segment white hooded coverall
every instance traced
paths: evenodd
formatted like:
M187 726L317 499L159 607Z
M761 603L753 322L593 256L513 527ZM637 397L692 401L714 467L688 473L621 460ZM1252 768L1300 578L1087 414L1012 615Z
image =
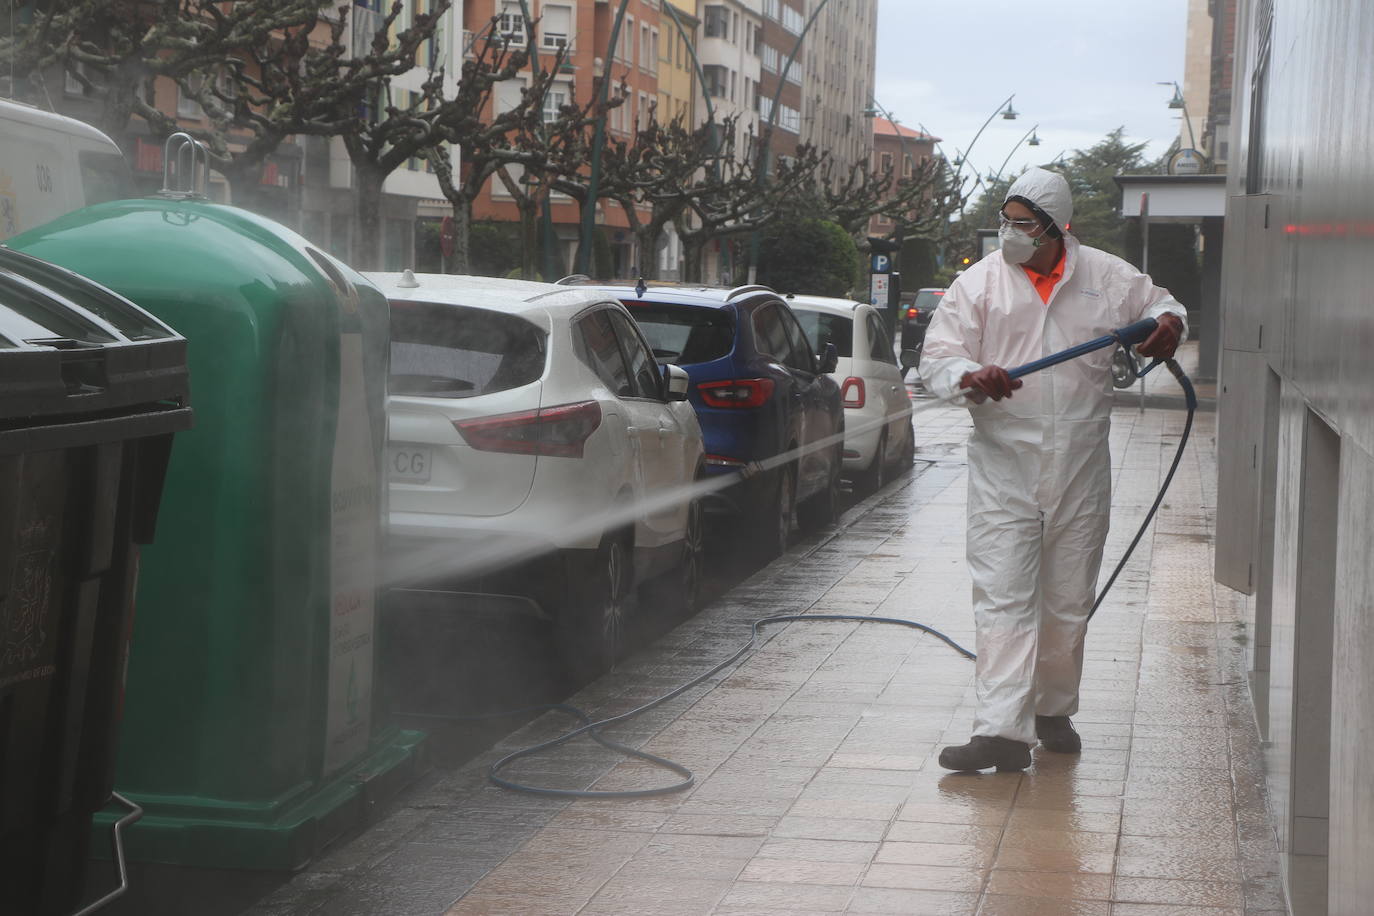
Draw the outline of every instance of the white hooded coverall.
M997 736L1035 744L1035 715L1068 716L1077 713L1087 616L1092 605L1109 522L1111 480L1108 440L1112 396L1110 347L1025 377L1011 398L969 405L975 427L969 439L967 558L972 578L977 650L976 677L979 704L972 735ZM943 298L927 331L919 370L923 383L936 397L955 394L962 376L990 364L1009 369L1095 338L1143 318L1170 312L1186 322L1186 310L1166 291L1123 259L1083 245L1066 232L1064 274L1045 304L1022 266L1006 262L1000 251L986 256L958 277ZM1055 173L1033 168L1014 183L1007 194L1032 200L1061 227L1069 224L1072 206L1067 183Z

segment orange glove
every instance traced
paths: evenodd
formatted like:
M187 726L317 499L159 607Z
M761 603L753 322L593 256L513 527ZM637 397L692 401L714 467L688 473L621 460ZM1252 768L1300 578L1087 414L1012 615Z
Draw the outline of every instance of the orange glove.
M1159 317L1155 331L1144 341L1137 346L1137 351L1140 355L1153 359L1168 359L1172 358L1178 346L1183 329L1183 323L1179 318L1171 313L1165 313Z
M960 379L960 388L971 389L969 396L975 403L982 403L989 396L995 401L1010 397L1013 391L1022 387L1022 379L1012 379L1005 368L993 365L985 367L974 372L965 373Z

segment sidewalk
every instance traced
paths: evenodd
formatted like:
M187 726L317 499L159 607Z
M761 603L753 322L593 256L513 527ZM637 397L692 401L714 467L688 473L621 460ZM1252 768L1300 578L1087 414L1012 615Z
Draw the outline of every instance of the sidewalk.
M688 793L640 800L564 800L508 792L485 783L486 766L499 755L563 732L570 720L546 715L460 771L435 775L375 828L328 855L247 913L253 916L437 916L441 914L932 914L1126 916L1286 913L1264 795L1262 760L1245 679L1240 597L1212 583L1211 542L1215 501L1214 413L1198 413L1188 452L1157 520L1091 626L1078 726L1086 745L1080 758L1042 754L1025 774L950 775L934 762L940 745L967 740L973 712L972 664L930 635L882 624L810 623L771 627L761 648L726 676L614 730L612 736L690 766L698 781ZM973 648L969 584L963 559L966 411L947 407L918 415L918 470L852 509L832 537L795 550L571 700L600 716L630 709L701 672L747 640L750 620L777 613L838 613L901 617L926 623ZM1114 421L1115 512L1103 580L1133 535L1172 457L1184 414L1119 406ZM510 777L571 787L638 788L669 783L677 777L579 741L512 767Z

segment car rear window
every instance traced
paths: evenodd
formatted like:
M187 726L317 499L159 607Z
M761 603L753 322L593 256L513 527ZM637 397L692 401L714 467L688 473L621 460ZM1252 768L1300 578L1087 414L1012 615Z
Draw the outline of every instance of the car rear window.
M131 173L128 164L118 153L105 153L93 151L82 151L77 154L85 204L89 206L110 201L123 199L134 196Z
M807 311L794 306L793 311L807 337L813 350L818 353L824 353L825 343L834 343L841 358L853 357L853 322L851 317L824 313Z
M395 301L391 309L390 393L428 397L465 398L506 390L528 384L542 377L546 359L546 335L542 329L522 318L480 308Z
M934 310L939 304L943 296L943 291L938 292L927 290L922 290L918 294L913 304L916 308L924 310Z
M707 362L729 355L734 345L735 331L732 313L726 309L628 301L626 304L652 349L658 362L685 365Z

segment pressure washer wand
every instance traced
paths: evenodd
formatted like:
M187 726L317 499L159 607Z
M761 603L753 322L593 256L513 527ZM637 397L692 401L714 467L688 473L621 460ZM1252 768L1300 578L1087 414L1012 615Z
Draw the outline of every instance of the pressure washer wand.
M1157 321L1153 318L1146 318L1115 330L1101 337L1066 349L1026 364L1008 370L1008 375L1014 379L1040 371L1051 366L1071 360L1094 351L1119 344L1124 347L1144 342L1157 327Z
M1177 451L1154 502L1146 514L1139 529L1090 609L1087 619L1091 619L1114 584L1153 519L1163 500L1182 459L1189 437L1198 402L1193 385L1175 359L1156 360L1143 370L1136 369L1132 360L1132 371L1137 378L1142 377L1162 362L1176 378L1185 393L1187 415ZM1008 370L1008 375L1015 379L1076 358L1094 351L1119 344L1126 347L1141 343L1153 333L1157 326L1157 319L1147 318L1115 330L1103 336Z

